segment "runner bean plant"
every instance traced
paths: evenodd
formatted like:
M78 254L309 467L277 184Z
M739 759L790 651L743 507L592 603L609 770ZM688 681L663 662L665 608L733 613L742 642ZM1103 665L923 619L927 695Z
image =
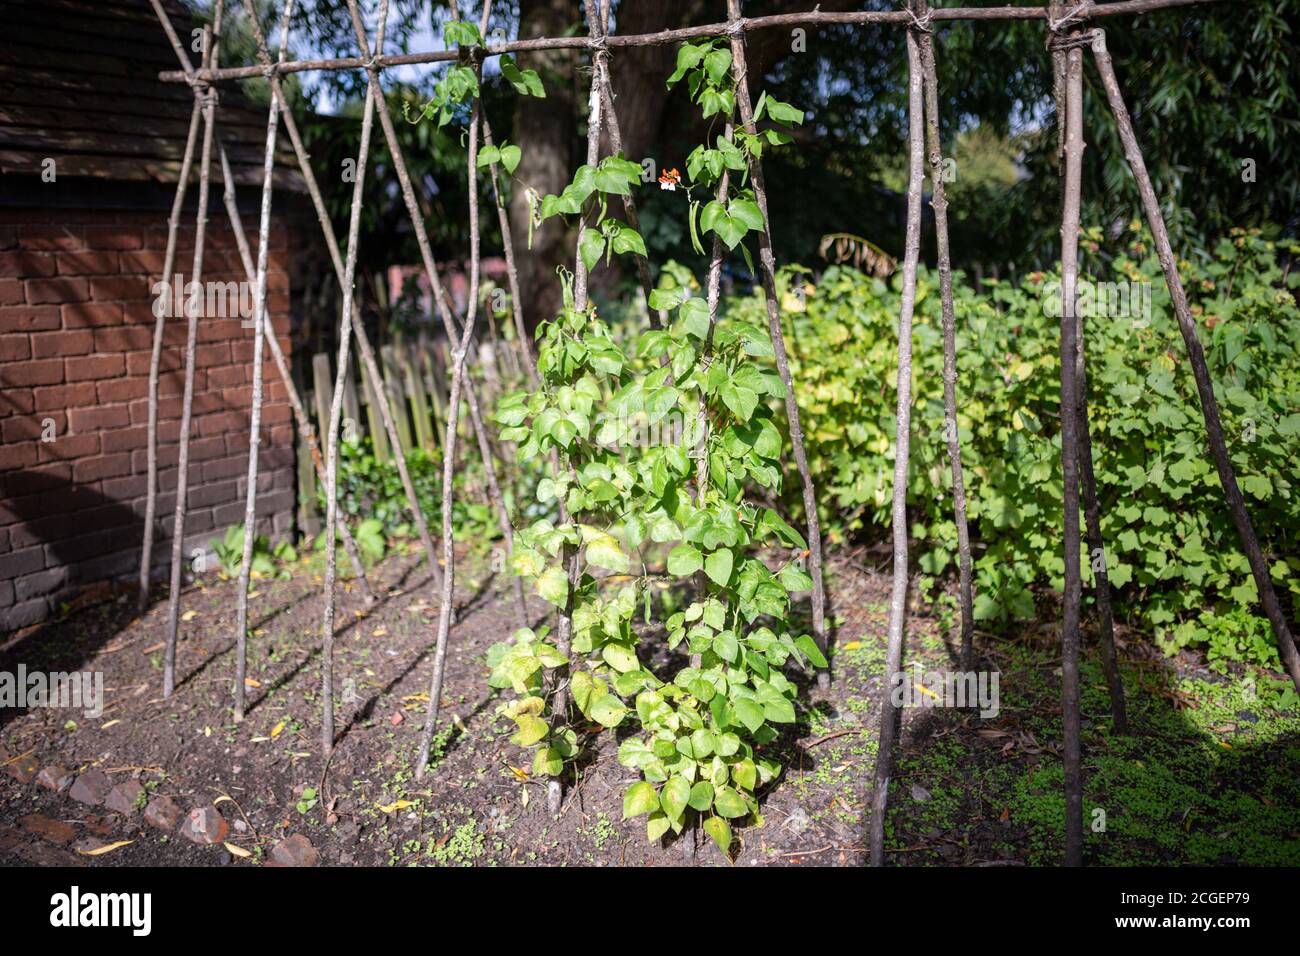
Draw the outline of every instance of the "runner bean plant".
M510 566L573 623L569 655L562 654L549 628L522 629L490 652L491 685L515 693L501 711L518 725L512 742L534 749L533 774L558 777L578 756L586 730L632 729L619 746L619 761L642 775L624 794L624 818L644 816L650 841L698 822L725 854L733 845L733 825L759 819L758 791L782 772L771 746L796 718L796 685L785 673L787 664L826 666L815 641L792 625L790 593L810 589L805 540L778 512L754 499L754 489L777 495L785 476L782 433L773 409L784 394L767 329L732 317L719 319L692 276L666 270L648 304L674 317L668 328L645 331L625 346L593 307L576 305L571 274L562 271L563 309L539 331L539 389L504 396L497 413L503 440L518 443L520 458L553 462L536 493L554 511L517 532ZM682 45L668 86L686 80L692 101L713 124L710 138L687 157L685 181L675 170L660 179L661 187L684 193L683 210L696 243L710 232L730 251L765 226L747 177L749 156L791 140L776 127L750 136L732 124L735 99L730 51L721 39ZM579 167L566 188L535 203L536 222L560 215L584 221L579 255L587 270L627 253L646 255L642 236L609 213L609 200L641 185L641 166L620 155ZM755 114L785 128L803 122L802 110L761 95ZM551 709L565 682L582 722ZM682 595L680 603L653 600L660 587ZM644 638L662 631L669 655ZM565 567L565 553L578 554L576 576ZM656 428L671 418L682 428Z

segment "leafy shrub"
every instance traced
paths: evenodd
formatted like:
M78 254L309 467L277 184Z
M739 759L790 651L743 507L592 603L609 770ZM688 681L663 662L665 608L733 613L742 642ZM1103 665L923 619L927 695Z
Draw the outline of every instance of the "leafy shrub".
M358 441L346 441L340 444L338 482L341 514L348 517L359 548L368 560L377 561L384 555L387 539L407 537L414 533L408 501L395 460L379 460L374 454L369 435ZM467 494L465 489L482 470L478 462L457 474L458 491L453 506L454 537L458 540L491 541L500 533L482 490ZM441 502L441 455L418 447L406 451L406 462L421 510L432 527L439 527ZM323 488L318 488L318 507L324 512L325 497ZM471 443L472 455L477 456L477 446ZM323 546L323 534L317 542L318 548Z
M253 578L290 577L283 564L298 561L297 551L286 541L281 541L272 546L267 536L258 536L254 541L250 573ZM242 564L245 535L244 525L235 525L228 528L221 539L212 538L209 542L221 565L220 575L224 580L237 576Z
M1189 619L1168 630L1158 643L1163 652L1171 655L1186 647L1203 647L1211 668L1222 673L1228 672L1230 662L1239 662L1263 666L1276 666L1278 657L1274 637L1268 620L1251 614L1245 609L1238 607L1224 614L1207 612L1193 619Z
M369 435L358 441L344 441L339 446L338 496L341 512L354 519L361 517L376 520L387 535L403 536L410 533L410 509L395 460L381 460L375 456ZM441 497L441 456L418 447L406 452L406 461L417 498L425 515L431 520L439 513ZM320 488L317 495L324 510L324 491Z
M1150 321L1097 316L1086 321L1091 424L1107 569L1130 618L1161 633L1207 607L1251 605L1258 597L1212 464L1193 379L1158 263L1134 223L1125 253L1114 258L1102 278L1150 284ZM1054 277L1037 273L1018 286L994 282L980 295L957 276L958 415L976 571L977 618L989 624L1033 616L1035 586L1063 587L1059 417L1059 321L1044 309ZM1179 263L1214 381L1232 460L1279 591L1300 596L1300 502L1295 493L1295 457L1300 445L1300 315L1292 293L1282 288L1276 247L1255 232L1238 232L1218 245L1209 261ZM880 281L837 266L827 269L814 289L797 266L783 274L788 343L812 468L831 541L881 534L889 525L900 277ZM937 576L954 566L955 551L942 396L942 345L937 275L921 273L914 338L914 407L909 512L921 572ZM762 300L751 296L732 305L756 317ZM797 485L785 487L792 511L799 506ZM1085 245L1096 253L1101 235L1093 229Z

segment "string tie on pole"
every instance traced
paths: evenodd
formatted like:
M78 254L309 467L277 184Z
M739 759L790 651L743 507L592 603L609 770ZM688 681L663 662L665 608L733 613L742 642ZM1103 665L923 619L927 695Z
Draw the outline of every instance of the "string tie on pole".
M217 89L209 84L206 80L195 80L194 87L196 92L195 94L200 104L201 108L206 109L210 107L214 109L218 106L219 101L219 97Z
M1100 30L1088 30L1080 33L1067 35L1055 34L1050 35L1047 44L1048 49L1052 51L1061 51L1083 47L1093 46L1095 37L1099 34Z
M923 16L918 17L914 10L910 6L905 9L910 19L909 28L921 33L929 34L933 32L931 25L933 12L928 6Z
M1052 18L1049 12L1047 20L1048 36L1045 44L1049 50L1058 51L1091 45L1093 31L1084 31L1080 33L1066 33L1088 22L1087 13L1093 5L1091 0L1083 0L1059 18Z

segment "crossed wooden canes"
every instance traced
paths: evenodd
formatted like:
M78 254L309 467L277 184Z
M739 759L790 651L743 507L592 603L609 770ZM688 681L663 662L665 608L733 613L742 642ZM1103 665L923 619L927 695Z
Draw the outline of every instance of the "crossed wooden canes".
M935 224L943 338L943 392L958 549L961 665L969 669L974 661L971 560L956 402L956 325L939 125L933 22L948 20L1045 20L1053 62L1061 159L1061 398L1065 589L1063 602L1062 665L1067 865L1082 864L1083 820L1079 709L1080 491L1090 552L1104 554L1088 420L1084 329L1077 301L1083 125L1083 51L1091 49L1156 248L1195 379L1211 450L1230 511L1287 672L1300 689L1300 662L1229 459L1213 388L1159 205L1141 154L1098 19L1214 0L1143 0L1034 7L929 8L925 0L908 0L905 10L742 17L741 0L727 0L727 22L636 36L609 35L610 0L584 0L589 36L519 40L484 48L393 56L382 55L389 0L380 0L373 46L355 0L346 1L361 57L286 62L287 38L294 0L284 0L279 20L280 54L273 61L252 0L241 0L258 45L259 67L217 68L224 0L217 0L196 70L158 0L150 1L182 67L159 78L190 83L195 99L169 223L163 277L171 277L182 210L202 125L192 281L201 279L213 149L224 184L224 203L247 278L255 287L252 389L243 560L239 572L234 717L244 716L246 640L263 388L263 348L268 347L327 498L325 542L341 541L366 603L375 602L352 535L337 511L337 471L342 403L353 335L361 362L373 382L382 378L353 293L364 181L375 116L379 119L439 315L453 345L442 476L441 561L414 489L390 407L377 403L440 604L427 718L422 735L418 774L425 772L437 722L454 606L453 472L461 402L464 398L486 474L487 493L508 547L514 528L497 479L490 439L467 363L475 343L481 246L477 159L480 144L493 145L491 128L479 97L474 100L468 133L470 290L464 316L458 315L441 283L424 219L380 85L380 71L388 66L462 59L480 75L483 57L511 51L590 49L593 93L589 101L587 164L599 163L603 139L617 155L622 143L608 61L613 49L725 34L730 40L739 123L755 133L745 57L745 33L765 27L828 23L901 25L907 30L909 180L899 329L895 459L892 500L893 567L879 738L869 831L869 861L884 864L884 827L900 711L891 702L889 677L902 669L909 578L906 497L910 443L912 330L920 252L923 186L928 159ZM336 378L323 453L275 334L266 332L266 286L274 157L280 123L286 129L343 293ZM280 82L289 71L359 69L368 75L346 242L342 250ZM216 81L262 75L271 84L256 260L237 207L229 159L215 128ZM782 331L762 162L751 155L748 174L765 224L758 237L761 282L806 514L814 639L827 648L820 531L815 496ZM187 331L164 672L164 696L174 692L198 311L185 304ZM155 326L149 383L148 488L139 585L142 610L148 598L157 497L157 402L164 319ZM332 664L335 623L336 548L327 545L322 618L322 748L326 761L335 743ZM1093 577L1112 720L1117 733L1127 731L1124 693L1116 661L1109 587L1103 558ZM519 340L527 351L510 224L495 166L488 169L505 251L512 314ZM705 362L718 310L723 245L714 241L706 283L709 320ZM574 267L574 307L588 305L588 272L579 254ZM560 608L556 644L567 655L572 634L572 604ZM528 621L522 583L513 579L515 609L521 627ZM647 297L653 286L648 261L636 255L637 277ZM548 807L560 810L561 784L554 779L548 787ZM567 697L564 683L556 692L555 719L564 720ZM563 556L570 578L577 576L577 554L567 544ZM629 194L623 202L628 225L637 228L636 202ZM484 0L479 33L486 34L492 0ZM649 313L651 326L666 326L667 315ZM525 362L534 385L537 370Z

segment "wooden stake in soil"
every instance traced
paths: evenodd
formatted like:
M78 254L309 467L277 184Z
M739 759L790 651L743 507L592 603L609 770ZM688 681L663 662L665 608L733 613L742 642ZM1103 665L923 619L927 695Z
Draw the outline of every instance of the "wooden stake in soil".
M1081 596L1079 470L1080 453L1077 367L1078 243L1080 223L1082 159L1084 147L1082 109L1082 53L1078 28L1070 28L1068 32L1053 29L1052 50L1065 50L1066 62L1064 94L1065 120L1061 250L1061 446L1063 489L1063 543L1064 577L1062 641L1062 706L1064 746L1066 866L1082 866L1083 829L1079 689L1079 621Z
M721 237L715 231L706 281L706 301L708 312L708 328L701 349L701 363L706 369L710 360L720 299L720 277L725 248ZM703 508L705 492L708 485L708 459L706 447L707 404L702 390L697 410L697 424L699 431L695 448L697 507ZM726 203L729 187L729 170L724 167L715 192L715 200L721 205ZM733 125L729 121L724 128L723 139L730 141L733 133ZM700 667L701 655L691 654L691 667Z
M450 338L458 334L457 325L451 311L447 306L431 245L392 119L385 106L379 113L380 122L413 228L433 297ZM473 379L466 375L464 387L471 420L484 468L488 494L507 548L512 548L513 529L498 479L492 451ZM521 578L512 576L518 624L522 628L528 625L527 607ZM354 0L349 0L349 9L359 44L365 50L367 42L364 26ZM380 104L384 103L378 70L372 68L369 72L369 82ZM430 564L436 567L436 559L430 551ZM511 294L518 295L517 280ZM513 261L513 254L508 251L508 261ZM426 523L424 537L429 538ZM441 586L435 574L435 586Z
M416 777L422 779L426 772L439 713L449 635L454 588L454 558L452 512L454 488L453 480L460 400L466 373L466 355L472 342L478 311L480 268L480 236L477 165L480 124L481 97L475 95L469 127L467 161L471 258L468 305L461 337L452 357L451 377L442 476L442 537L444 567L433 673L429 695L429 713L423 733L416 768ZM485 0L482 17L484 31L490 12L490 0ZM480 62L476 50L473 55L477 82L481 82Z
M498 214L498 222L502 238L507 271L507 280L511 298L511 310L514 329L519 342L520 355L530 384L535 388L540 384L536 366L536 360L525 324L522 311L521 294L509 215L499 184L497 170L495 164L489 168L489 177ZM481 118L484 147L489 148L495 146L486 110L482 110Z
M303 405L277 337L272 335L267 342L293 409L299 431L320 481L324 483L324 466L316 433ZM255 269L237 204L234 181L225 147L218 136L215 142L223 181L224 203L247 279L251 284L256 282ZM355 541L346 523L340 523L340 536L353 568L363 599L367 605L374 605L376 599L368 583ZM194 69L173 27L156 0L151 0L183 70L191 76ZM291 136L296 137L296 132L287 103L280 92L278 76L272 75L271 84L277 98L282 119ZM272 62L256 16L251 14L249 19L259 46L259 57L266 66ZM194 116L200 115L196 101ZM160 355L161 339L157 343ZM156 442L153 451L156 459ZM250 8L245 0L246 11ZM147 543L152 544L151 536Z
M319 481L324 485L325 471L317 430L312 424L276 335L271 333L266 339L282 383L285 387L300 435L307 450ZM218 150L225 187L224 192L225 204L240 256L249 282L255 281L255 269L237 205L233 179L225 148L218 139ZM356 543L346 521L340 521L338 531L364 602L368 605L376 604L377 599L370 587ZM271 73L270 84L279 109L279 121L289 134L301 165L304 153L291 111L282 91L278 74ZM273 62L251 0L242 0L258 49L259 60L268 68ZM308 163L303 170L304 179L315 185ZM341 277L342 265L337 255L337 240L333 249Z
M604 133L608 137L612 155L623 155L623 145L620 126L614 106L615 99L610 72L606 58L596 58L593 65L593 87L600 95L604 122ZM668 318L666 310L652 310L648 304L653 285L648 259L639 253L634 253L640 283L645 297L649 322L652 329L667 328ZM592 30L599 30L599 36L603 37L608 28L609 5L607 0L601 8L598 28L593 0L584 0L588 19ZM634 197L630 189L622 198L625 218L630 228L640 232L639 217Z
M715 232L712 245L710 262L706 280L706 301L708 312L708 327L700 352L700 364L706 369L710 363L720 300L720 281L721 269L725 254L725 247L720 235ZM707 404L702 390L696 416L698 434L693 454L696 460L696 506L704 509L706 491L709 481L709 473L707 447ZM729 170L724 167L715 192L715 199L720 205L726 203L729 187ZM700 668L703 654L693 652L689 657L689 665L693 668ZM728 141L732 139L734 126L729 120L725 125L722 138Z
M323 487L325 474L324 462L316 432L308 415L277 337L272 328L272 334L265 337L281 381L285 388L300 435L318 479ZM233 179L227 154L219 139L217 148L224 185L225 206L247 281L256 283L256 269L238 208ZM356 543L346 521L340 520L338 529L341 542L352 566L355 579L364 601L368 605L376 604L377 599L369 585ZM286 115L281 104L282 118Z
M253 553L256 539L256 502L263 394L263 357L266 317L266 295L275 155L278 131L278 101L273 95L269 106L265 147L254 299L254 346L253 350L249 445L247 466L243 548L239 577L236 628L235 685L234 718L237 723L243 720L245 708L246 645L247 641L249 588ZM284 60L287 49L287 31L294 0L284 0L280 22L280 61Z
M345 268L337 237L299 132L277 76L273 75L271 81L272 91L280 106L281 117L295 153L298 165L314 207L344 298L351 298L353 291L344 281ZM427 560L435 587L439 585L440 575L432 539L411 478L394 418L386 401L377 401L376 405L383 431L391 447L396 449L395 462L416 530ZM353 302L352 330L356 334L358 353L366 375L374 382L384 381L355 302ZM269 52L259 26L254 19L252 25L263 64L270 65ZM350 536L341 522L340 533L346 549Z
M1147 222L1152 234L1196 383L1211 450L1230 513L1252 572L1264 611L1273 628L1281 660L1296 688L1300 691L1300 655L1279 602L1231 463L1204 353L1187 301L1166 227L1105 42L1104 32L1098 29L1092 35L1093 56L1115 120L1128 164L1135 178Z
M945 434L952 478L953 511L958 543L959 599L961 619L961 665L964 670L973 668L973 600L970 546L956 398L957 369L956 362L955 321L944 167L940 137L938 87L929 10L925 0L921 0L917 5L918 22L924 24L918 31L924 90L926 136L934 211L938 269L940 284L944 358L943 383L945 414Z
M159 310L154 329L148 385L147 460L146 508L138 584L137 611L142 614L147 608L150 591L157 499L157 457L158 392L166 310ZM169 219L162 280L164 294L169 302L174 301L172 283L180 216L190 176L202 110L200 97L195 95L181 167Z
M604 118L599 90L599 79L609 53L599 45L592 54L592 82L589 97L586 164L593 167L600 162L600 144L603 133ZM567 542L562 546L561 557L567 572L569 587L565 603L558 616L556 644L561 655L568 658L571 650L574 593L579 582L580 566L577 549ZM573 289L574 311L585 311L588 307L588 287L589 273L581 254L583 239L587 226L584 218L580 216L576 247ZM567 675L561 674L552 701L553 724L560 726L567 722L569 698ZM553 816L561 810L562 784L558 778L550 778L547 785L547 808ZM594 38L604 38L604 31L600 21L594 16L592 3L586 2L590 35ZM568 454L562 456L566 468L573 474L573 465ZM561 518L567 522L568 513L562 507Z
M1099 618L1103 668L1108 687L1113 727L1120 735L1127 732L1126 706L1115 647L1110 588L1105 563L1104 542L1100 526L1100 508L1097 496L1087 399L1088 394L1085 355L1086 350L1083 317L1076 307L1075 311L1076 367L1080 485L1083 498L1086 534L1094 579L1094 592ZM1057 105L1058 157L1062 174L1065 168L1067 55L1063 48L1053 49L1054 93ZM1065 195L1063 188L1061 205L1064 209Z
M775 275L776 270L771 238L771 226L761 160L750 156L750 177L756 200L765 225L759 234L760 266L766 301L769 331L775 355L775 362L785 388L785 403L792 447L802 486L802 496L806 514L809 569L813 581L812 596L813 637L824 655L827 650L827 641L820 527L815 490L807 460L799 409L790 371L781 322ZM752 136L756 133L752 105L747 83L744 32L735 28L731 33L732 70L736 83L736 102L742 127ZM728 13L732 26L741 20L741 0L728 0ZM828 669L818 672L818 685L824 689L829 687L830 677Z
M182 411L179 436L177 476L169 584L168 628L164 653L164 698L170 698L175 686L175 659L179 633L184 531L188 486L189 442L192 417L198 315L186 296L183 307L187 322ZM204 127L202 148L191 281L197 285L201 280L208 207L210 174L216 102L216 93L213 89L196 87L203 102L202 109ZM212 28L205 35L205 63L216 63L219 49L222 6L222 0L217 0Z
M322 626L322 719L321 738L323 759L328 759L333 749L334 732L332 662L334 637L336 558L335 536L338 519L337 483L339 434L344 390L349 366L349 350L354 314L353 283L358 252L360 219L365 173L370 144L374 113L378 105L372 92L368 87L364 104L354 186L352 195L346 253L342 279L343 301L341 309L339 355L326 439L326 560L324 583ZM374 52L382 50L389 0L381 0Z
M909 147L909 180L898 350L895 459L892 495L893 575L888 622L887 656L880 698L880 726L869 834L869 863L877 867L885 864L885 824L894 748L901 712L892 703L894 676L900 673L905 636L908 583L908 528L906 504L910 447L912 327L921 236L921 211L924 171L923 87L919 37L920 29L915 26L907 31Z
M1085 334L1082 316L1076 311L1077 368L1076 377L1078 390L1080 476L1084 507L1086 534L1094 582L1093 588L1099 619L1103 669L1107 683L1113 728L1116 734L1128 734L1126 702L1116 651L1110 586L1106 567L1105 550L1100 524L1100 512L1095 479L1088 407L1088 389L1085 362Z

